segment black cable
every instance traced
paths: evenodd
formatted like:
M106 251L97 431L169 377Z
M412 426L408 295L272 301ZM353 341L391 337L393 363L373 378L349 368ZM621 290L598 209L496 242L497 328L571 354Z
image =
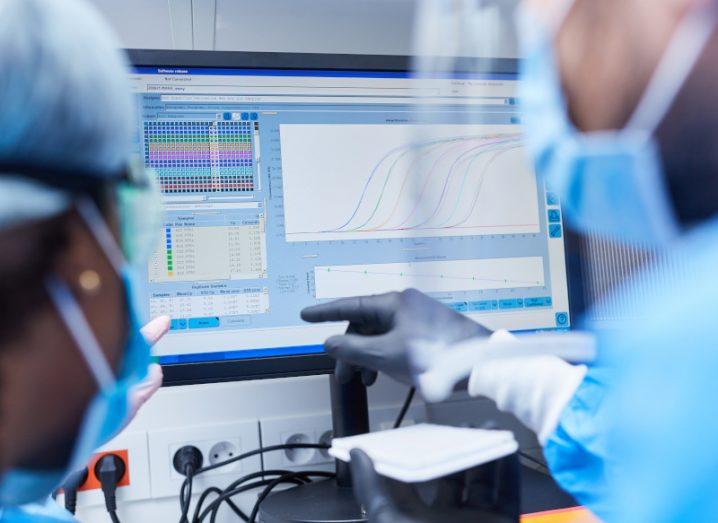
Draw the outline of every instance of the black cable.
M216 518L217 518L222 501L226 501L230 498L226 498L221 501L216 505L212 508L210 519L210 523L216 523ZM284 481L287 483L293 484L294 486L298 486L306 484L303 480L292 480L291 479ZM269 483L274 480L262 480L262 483L270 484ZM241 492L235 492L230 495L237 495ZM237 490L245 488L240 486ZM246 490L251 490L250 488Z
M185 480L183 483L180 493L180 500L181 512L180 523L188 523L188 519L187 517L189 513L193 487L193 479L194 475L191 464L187 464L185 467Z
M200 510L206 499L213 493L218 495L222 495L222 489L212 486L204 490L200 496L196 505L194 513L192 520L193 523L197 521Z
M198 501L192 521L193 523L199 520L199 513L203 504L208 496L213 493L219 496L223 494L223 490L217 487L209 487L203 492ZM248 516L230 499L224 500L237 516L244 521L248 521Z
M248 481L259 478L266 479L264 476L279 476L290 473L293 471L285 470L264 470L248 474L235 481L222 490L227 491L232 490L236 488L242 484Z
M243 477L233 483L222 491L214 486L205 490L200 498L192 519L192 523L200 522L211 513L216 515L218 509L222 502L226 501L240 518L246 521L253 521L256 517L261 502L277 485L290 479L295 479L309 476L307 472L295 472L283 475L273 480L266 480L249 485L242 487L237 487L248 480L281 471L261 471ZM221 462L197 469L194 473L195 475L222 467L253 456L279 450L310 448L311 449L326 449L330 446L323 444L285 444L266 447L247 452ZM253 510L253 515L246 519L246 515L229 498L256 487L263 483L268 485L260 496ZM192 476L187 476L183 482L180 491L180 499L183 510L183 518L180 523L188 523L186 518L191 500L192 482ZM409 391L403 405L395 422L394 428L400 427L411 405L417 389L413 387ZM200 514L200 511L204 502L211 493L220 494ZM335 477L334 473L311 473L315 476Z
M203 504L209 495L213 493L219 495L223 494L223 490L217 487L209 487L202 493L200 497L196 506L192 522L198 521L199 513ZM248 521L248 517L230 498L225 500L228 505L235 513L238 517L244 521Z
M260 494L254 506L249 519L249 523L256 523L256 520L259 510L261 504L271 492L275 488L282 483L288 482L305 473L300 472L289 473L269 482L265 488Z
M260 480L237 488L232 491L226 492L221 495L204 508L203 512L199 516L197 520L200 523L215 510L216 507L229 498L247 491L255 489L269 484L276 480ZM299 480L291 482L296 485L304 484Z
M393 428L395 429L400 427L410 407L416 392L416 388L412 387L409 390L403 405L395 422Z
M294 474L290 471L282 470L269 470L256 472L243 477L237 480L224 489L221 499L217 498L211 503L214 505L211 514L210 522L213 523L215 520L222 502L230 502L232 496L236 495L244 491L240 484L261 477L268 485L273 479L264 479L264 475L277 476L283 476L289 474ZM304 484L312 481L305 472L299 472L300 476L297 481L287 480L296 485ZM244 521L249 521L249 517L245 514ZM225 498L224 494L229 494Z
M64 503L65 509L73 515L76 513L77 495L79 487L83 485L87 479L89 472L86 467L81 470L73 473L66 479L65 483L63 483L62 488L64 492Z
M291 473L280 477L268 484L259 496L257 501L250 516L249 523L256 523L256 519L261 504L271 492L275 488L282 483L290 481L296 477L309 476L332 478L336 477L336 474L322 471L301 471L299 472Z
M263 470L255 473L248 474L236 480L223 489L219 489L216 487L211 487L212 490L216 490L219 496L227 492L238 488L241 484L261 477L264 481L266 475L275 476L280 476L288 473L291 471L283 470ZM223 500L228 503L235 513L244 521L248 521L249 517L238 507L235 505L229 497ZM207 491L205 491L199 501L195 509L192 521L193 523L197 522L203 504L206 497Z
M250 474L234 482L235 488L227 487L221 496L215 499L207 506L202 514L193 521L193 523L201 523L208 514L212 514L211 522L216 518L219 508L223 502L231 502L230 498L241 493L263 486L267 486L274 481L281 478L283 483L291 483L297 486L311 482L311 477L318 477L333 478L337 475L331 472L317 471L306 471L292 472L280 470L269 470ZM279 478L267 479L255 482L248 485L237 486L242 482L261 477L261 474L274 475L279 475ZM241 518L246 521L250 521L250 517Z
M308 448L311 449L328 449L330 446L325 444L301 443L295 444L283 444L266 447L247 452L221 462L205 466L197 469L193 475L197 475L212 470L252 457L256 455L279 450L300 449ZM185 490L188 480L186 477L180 490L180 497Z
M116 513L117 508L116 501L116 492L118 485L126 473L127 468L125 462L120 456L113 454L106 454L96 462L94 469L95 476L99 479L105 503L106 509L113 523L119 523L119 519Z
M180 523L188 523L188 519L191 503L194 476L201 467L203 463L203 457L201 451L196 447L192 445L185 445L177 450L172 459L173 468L185 477L181 487L179 499L181 512Z
M261 477L264 479L263 475L280 475L288 473L290 471L280 470L277 471L271 470L269 471L261 471L249 474L242 477L223 489L216 487L210 487L203 492L196 505L192 522L198 521L199 515L202 509L202 506L209 494L214 493L221 495L236 488L243 483ZM248 521L248 516L233 503L231 499L227 498L225 500L239 517L245 521Z

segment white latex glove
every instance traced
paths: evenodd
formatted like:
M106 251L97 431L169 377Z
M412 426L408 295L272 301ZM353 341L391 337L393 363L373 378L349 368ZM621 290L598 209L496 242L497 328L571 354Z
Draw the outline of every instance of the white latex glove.
M537 434L539 441L543 447L558 425L562 413L583 380L588 368L583 365L574 366L555 356L546 355L521 358L491 359L474 368L470 377L468 391L473 396L485 396L495 401L499 409L513 414L523 423ZM499 340L514 336L507 331L501 330L495 332L490 338Z
M144 381L137 385L131 390L129 399L130 405L128 416L125 422L125 427L133 419L142 405L162 386L163 376L162 368L159 364L153 363L148 368L148 376ZM141 333L151 346L158 342L169 330L171 322L170 317L166 316L162 316L152 320L141 329Z

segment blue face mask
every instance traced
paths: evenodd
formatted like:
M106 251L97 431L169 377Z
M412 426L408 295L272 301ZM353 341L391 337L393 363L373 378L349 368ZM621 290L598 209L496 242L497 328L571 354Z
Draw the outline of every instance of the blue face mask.
M621 240L659 245L669 242L681 232L666 188L659 149L654 134L707 43L713 31L715 20L713 13L699 8L686 16L674 37L628 125L623 130L587 133L579 132L569 120L553 48L553 32L525 10L519 13L518 25L524 59L522 65L519 97L523 106L526 140L535 160L537 171L545 180L548 187L560 197L565 216L572 226L583 232L594 232Z
M72 472L85 466L94 452L113 437L125 426L129 413L130 391L147 377L147 370L151 361L150 346L142 335L136 312L132 280L129 267L121 261L122 256L100 214L92 203L80 202L78 209L98 242L121 275L126 289L127 316L130 323L123 358L116 376L105 356L78 303L65 283L55 279L47 280L46 285L50 298L86 362L98 385L98 391L87 407L69 462L63 470L10 469L0 479L0 507L18 506L43 500Z

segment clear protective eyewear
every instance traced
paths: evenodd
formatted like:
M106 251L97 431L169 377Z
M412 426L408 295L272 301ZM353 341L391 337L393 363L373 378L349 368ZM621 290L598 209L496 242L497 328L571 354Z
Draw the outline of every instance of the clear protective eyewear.
M117 210L119 237L117 242L110 242L111 235L105 234L100 236L109 240L103 246L108 253L112 253L112 263L119 272L124 265L140 266L146 263L155 248L162 222L162 204L156 171L146 168L140 158L131 158L122 169L110 174L102 174L80 168L60 167L49 165L34 165L28 162L0 163L0 172L17 179L35 183L28 197L32 197L33 192L45 190L52 193L64 195L66 210L75 205L83 213L88 225L107 229L107 225L94 204L82 204L90 200L89 195L98 196L110 202Z
M155 249L162 223L163 211L157 172L146 167L137 157L128 164L128 181L117 184L116 189L116 198L120 223L120 242L126 261L135 267L146 263Z

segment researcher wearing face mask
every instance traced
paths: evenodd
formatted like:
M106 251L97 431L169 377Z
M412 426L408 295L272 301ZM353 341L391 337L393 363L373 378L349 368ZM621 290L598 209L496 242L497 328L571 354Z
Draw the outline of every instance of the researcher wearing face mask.
M94 451L118 433L130 420L138 408L162 383L160 366L151 364L149 346L168 330L169 318L159 318L140 331L137 321L131 264L147 253L150 230L155 227L151 177L130 165L134 108L119 43L99 15L85 3L72 0L1 0L0 5L0 293L0 522L72 520L72 516L48 498L71 471L83 468Z
M711 436L716 428L715 379L718 357L714 341L718 256L716 213L718 209L718 118L715 114L718 82L714 64L718 47L716 28L718 5L713 0L645 1L635 0L525 0L514 12L523 55L520 90L526 141L540 177L559 195L566 221L579 231L592 231L621 241L637 241L664 249L684 261L684 271L669 281L650 270L616 291L638 301L647 318L599 338L600 365L574 366L552 356L495 360L475 367L468 385L469 394L490 397L536 432L554 477L564 489L606 521L713 521L716 512L718 459L713 458ZM443 343L510 335L504 332L494 333L414 290L396 294L348 299L304 309L302 317L309 322L350 321L348 334L327 339L326 351L337 360L340 370L356 366L384 372L410 385L418 373L408 353L415 340L437 340ZM385 492L366 455L357 452L352 458L357 497L368 507L371 521L439 521L442 515L423 508L400 506ZM477 23L476 32L487 31Z

